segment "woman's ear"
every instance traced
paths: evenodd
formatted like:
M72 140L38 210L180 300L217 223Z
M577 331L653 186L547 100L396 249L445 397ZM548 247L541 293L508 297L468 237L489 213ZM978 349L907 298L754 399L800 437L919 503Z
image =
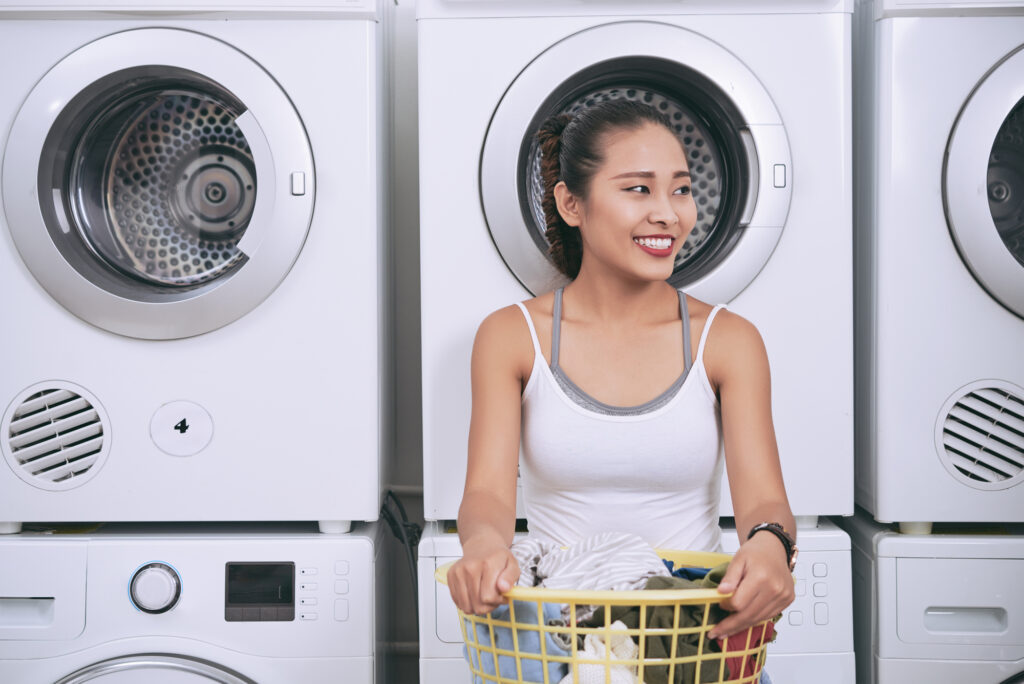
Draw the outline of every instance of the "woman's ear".
M567 225L575 227L579 227L581 223L581 218L582 208L580 200L572 193L568 189L564 181L559 181L554 188L553 192L558 212Z

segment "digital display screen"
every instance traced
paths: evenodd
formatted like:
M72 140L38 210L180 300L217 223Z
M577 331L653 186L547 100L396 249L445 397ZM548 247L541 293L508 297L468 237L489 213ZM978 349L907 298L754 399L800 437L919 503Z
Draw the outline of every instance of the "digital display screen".
M226 606L294 606L294 588L295 568L294 563L226 563Z

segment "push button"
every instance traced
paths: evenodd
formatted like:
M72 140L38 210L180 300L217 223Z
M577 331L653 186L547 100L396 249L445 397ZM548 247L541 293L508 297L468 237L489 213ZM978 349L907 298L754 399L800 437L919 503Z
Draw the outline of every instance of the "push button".
M804 620L802 611L796 610L791 610L788 614L788 620L790 625L795 626L799 626L803 624Z
M314 582L307 582L299 585L300 591L316 591L318 588L318 584Z
M348 561L340 560L342 561L336 561L335 566L335 574L340 575L349 575L350 566Z
M814 620L816 625L828 625L829 616L828 605L825 603L814 603Z
M818 562L813 564L812 569L812 573L814 577L818 578L822 578L827 576L828 569L825 563Z
M796 596L801 597L806 595L807 580L802 579L797 579L794 586Z
M317 568L314 567L310 568L301 568L298 573L302 576L310 576L319 574Z
M349 618L349 603L347 599L336 599L334 609L334 617L336 621L347 621Z
M317 605L317 599L313 597L304 597L299 599L299 606L306 606Z
M815 582L812 589L814 597L827 597L827 584L822 582Z
M319 615L315 612L300 612L300 620L316 620Z
M349 591L349 584L348 580L335 580L335 594L347 594Z

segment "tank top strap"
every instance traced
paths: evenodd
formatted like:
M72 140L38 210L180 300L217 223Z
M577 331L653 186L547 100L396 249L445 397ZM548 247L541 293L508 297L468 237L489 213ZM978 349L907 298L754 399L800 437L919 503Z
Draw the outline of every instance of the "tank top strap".
M535 353L537 359L543 359L542 351L537 333L531 317L524 304L520 302L515 302L523 314L523 315L526 320L530 333Z
M692 353L690 317L689 319L687 297L682 290L678 290L680 315L682 323L684 361L684 375L688 373L693 364Z
M559 362L560 340L560 329L562 308L563 288L558 288L554 294L554 299L552 321L551 356L551 360L550 365L552 369L558 368Z
M706 342L711 326L715 317L719 311L725 308L725 306L721 304L714 306L708 316L703 328L699 342L697 353L697 358L698 362L703 363L703 355Z

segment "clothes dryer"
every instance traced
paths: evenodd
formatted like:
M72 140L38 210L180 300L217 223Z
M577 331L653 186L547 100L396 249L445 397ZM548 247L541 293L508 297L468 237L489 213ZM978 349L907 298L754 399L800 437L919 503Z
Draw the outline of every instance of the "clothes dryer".
M778 624L778 637L768 648L767 669L774 681L790 684L854 684L854 670L851 593L850 539L846 534L829 521L822 518L814 528L799 529L800 558L795 573L797 597ZM420 654L420 684L446 684L465 680L470 673L462 654L462 637L457 612L446 587L435 582L434 573L437 567L461 557L461 549L456 531L442 523L432 522L427 525L419 545L418 575ZM739 546L735 528L727 524L723 528L723 547L733 554Z
M904 684L908 682L932 682L936 684L1013 684L1024 681L1024 591L1019 580L1024 568L1024 525L998 525L982 531L955 524L937 525L933 535L898 534L893 527L876 524L865 511L859 509L856 516L837 521L851 536L853 551L854 630L859 684Z
M253 530L236 526L175 528L110 526L88 534L21 533L0 539L0 681L22 684L162 682L178 684L274 684L291 681L315 684L388 682L380 655L381 615L378 527L360 524L348 536L319 535L312 525L289 525Z
M1024 521L1024 355L1020 354L1024 331L1024 2L909 2L902 0L861 1L857 7L856 159L857 367L857 502L880 521L927 524L934 521Z
M422 379L425 518L432 520L456 519L464 482L470 407L470 353L476 327L489 312L544 292L564 283L546 256L538 176L539 152L531 137L543 119L552 113L574 111L602 99L625 98L649 103L670 115L688 151L698 212L697 226L682 250L670 283L707 302L722 303L756 323L765 340L773 373L773 407L785 481L794 513L803 516L852 513L852 312L850 121L850 33L852 1L804 0L785 2L630 2L423 0L417 3L419 48ZM732 512L726 483L722 513Z
M331 530L344 530L349 521L377 519L388 400L384 194L385 52L387 4L369 0L306 3L300 8L270 0L231 0L194 11L119 0L91 12L85 3L0 3L0 61L13 66L0 72L3 218L0 233L0 291L5 292L4 371L0 379L0 520L12 531L23 521L320 520Z

